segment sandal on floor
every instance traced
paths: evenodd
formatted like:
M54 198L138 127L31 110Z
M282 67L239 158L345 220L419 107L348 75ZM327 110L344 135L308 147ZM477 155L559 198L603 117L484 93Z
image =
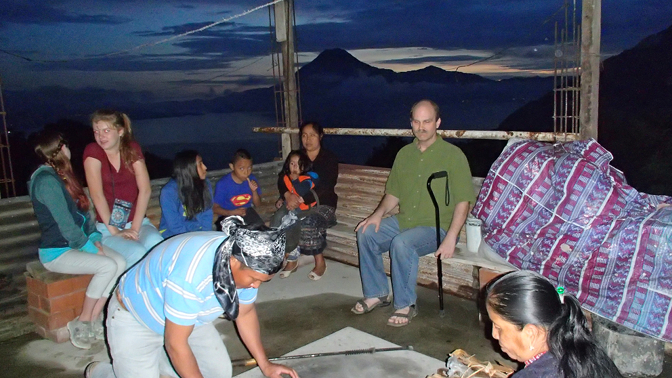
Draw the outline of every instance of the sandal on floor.
M380 301L375 303L370 306L367 305L364 299L357 300L355 307L354 305L351 310L354 314L359 315L366 314L372 311L377 307L385 307L391 305L391 301L388 300L388 296L385 296L376 298ZM356 304L360 304L363 310L358 312Z
M299 264L298 266L298 261L296 261L296 265L293 269L289 270L284 270L284 269L279 273L279 277L282 279L289 277L290 275L298 270Z
M417 316L417 310L415 305L411 305L408 314L400 313L398 310L393 313L388 320L387 324L388 326L397 327L402 327L408 325L413 317ZM408 320L404 323L397 323L392 321L393 316L394 317L399 318L405 318Z
M318 274L311 270L312 271L308 274L308 278L314 281L320 280L326 273L327 272L327 268L325 265L325 269L322 275L318 275Z

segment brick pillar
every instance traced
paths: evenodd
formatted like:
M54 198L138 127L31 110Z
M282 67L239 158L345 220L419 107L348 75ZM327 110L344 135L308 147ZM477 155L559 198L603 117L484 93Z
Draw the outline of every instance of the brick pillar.
M37 333L44 337L58 343L69 340L69 335L66 325L81 313L86 290L93 275L72 275L56 273L48 271L38 262L32 262L27 265L26 281L28 293L28 311L30 319L35 323Z

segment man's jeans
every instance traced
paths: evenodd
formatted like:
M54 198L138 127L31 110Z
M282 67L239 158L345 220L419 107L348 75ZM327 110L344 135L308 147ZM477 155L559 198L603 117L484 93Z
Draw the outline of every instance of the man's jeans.
M436 251L436 227L417 227L401 231L396 216L382 219L379 230L375 233L375 225L369 225L365 230L359 229L357 235L360 269L364 298L370 298L381 297L389 295L389 287L383 264L382 254L390 251L392 285L394 297L394 308L399 309L415 304L417 296L415 290L417 279L419 257ZM445 237L446 231L441 228L441 240Z
M179 377L172 367L164 347L164 337L147 328L136 320L131 313L121 308L115 295L111 295L107 310L107 339L113 361L113 366L107 363L101 363L92 371L90 378L158 378L160 374L175 377ZM188 341L202 374L206 378L232 378L232 365L226 348L218 332L212 323L194 327Z

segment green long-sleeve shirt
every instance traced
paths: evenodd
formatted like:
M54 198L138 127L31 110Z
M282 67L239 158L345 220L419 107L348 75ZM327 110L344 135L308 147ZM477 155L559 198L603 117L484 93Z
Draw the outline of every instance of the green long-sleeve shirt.
M449 181L450 203L446 207L445 178L433 179L432 184L432 189L439 205L441 228L448 229L451 223L455 207L458 203L467 201L473 204L475 200L475 196L469 164L465 156L459 148L439 138L422 153L417 146L417 139L400 150L396 157L386 185L386 193L394 196L399 199L399 207L400 211L397 217L401 230L421 226L435 227L435 211L426 184L429 177L433 172L447 171Z

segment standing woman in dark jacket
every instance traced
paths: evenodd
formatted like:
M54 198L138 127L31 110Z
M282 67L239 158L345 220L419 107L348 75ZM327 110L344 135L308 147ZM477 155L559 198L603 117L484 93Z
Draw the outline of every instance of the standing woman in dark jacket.
M502 350L512 358L525 364L525 368L514 374L514 378L622 378L621 374L603 349L597 345L588 328L586 319L577 300L572 296L564 294L564 289L559 293L548 279L536 273L528 271L516 271L505 275L488 285L486 292L486 309L493 324L492 335L498 340Z
M318 175L319 180L314 189L318 197L319 203L310 214L301 220L300 240L298 249L301 254L314 256L315 266L307 276L312 280L320 280L326 271L326 263L323 256L323 252L326 247L326 229L334 226L337 222L335 215L338 199L335 189L338 176L338 161L336 156L330 151L321 146L321 142L324 135L323 127L316 122L305 122L300 127L300 133L303 149L312 163L312 171ZM282 177L278 178L278 186L281 197L285 199L285 205L290 212L300 206L300 197L290 192L287 188ZM283 278L288 276L298 268L298 262L289 261L280 275ZM310 193L302 199L307 203L311 203L315 200ZM287 236L289 240L291 231L287 230Z
M87 289L82 310L78 317L67 324L71 341L78 348L87 349L91 348L92 337L102 340L104 336L101 312L118 278L126 267L125 259L112 249L102 246L100 233L96 230L95 223L89 211L89 200L80 183L73 173L70 160L71 154L67 144L60 134L45 129L36 140L35 151L43 163L31 176L29 183L29 192L41 231L40 246L38 250L39 258L45 268L51 271L70 274L92 274L93 276Z
M206 176L207 168L198 152L194 150L185 150L176 154L173 164L173 172L171 180L162 188L160 196L160 204L162 212L159 230L165 239L174 235L192 231L212 231L213 221L213 199L212 186Z

